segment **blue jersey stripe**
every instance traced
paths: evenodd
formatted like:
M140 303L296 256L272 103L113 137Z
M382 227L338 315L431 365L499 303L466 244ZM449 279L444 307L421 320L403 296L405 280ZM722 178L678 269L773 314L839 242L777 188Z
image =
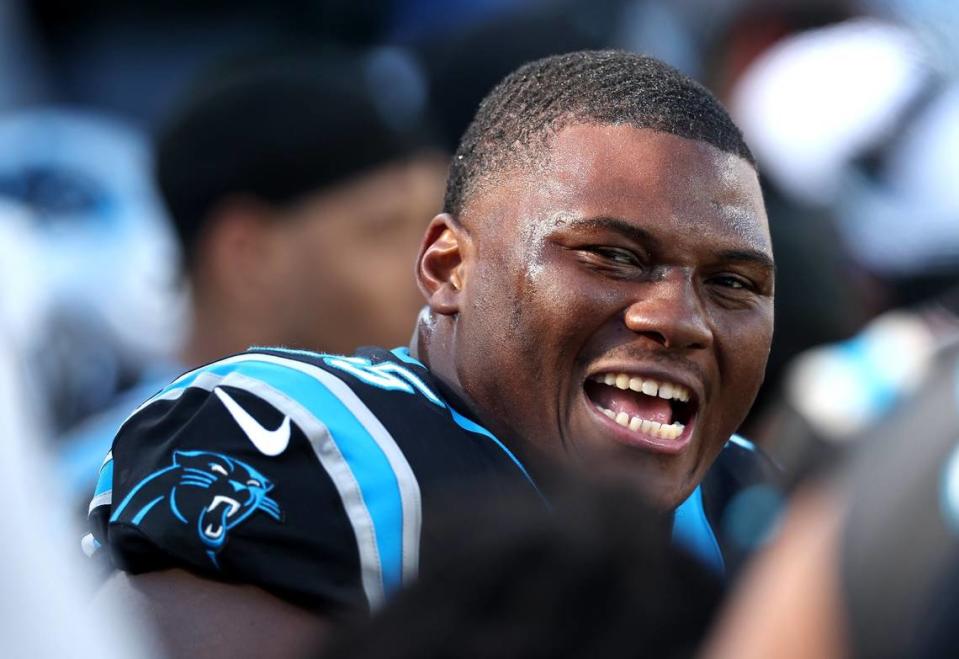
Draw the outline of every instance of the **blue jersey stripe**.
M740 446L740 447L753 452L757 452L756 446L750 441L738 435L734 434L729 438L728 442Z
M462 429L485 436L496 444L516 466L545 502L545 498L521 461L494 435L487 429L469 418L461 414L446 402L446 406L450 412L452 420ZM423 364L411 356L408 347L397 347L390 352L404 362L426 368Z
M132 520L132 524L135 526L139 525L148 512L157 504L165 498L165 495L161 495L152 500L141 509Z
M706 516L703 504L701 487L697 486L690 496L675 510L672 536L673 542L691 552L707 566L720 575L725 574L725 563L718 542Z
M226 363L217 363L193 372L170 385L157 395L158 399L178 389L186 389L203 373L224 376L235 373L261 381L300 404L329 429L330 435L349 467L360 488L362 498L373 522L374 532L381 567L384 590L389 594L402 584L403 548L403 510L398 482L390 463L371 435L343 403L318 380L298 370L278 364L258 360L256 354L250 354L248 359Z
M98 496L112 490L114 466L112 458L101 467L98 477L94 493L94 497Z

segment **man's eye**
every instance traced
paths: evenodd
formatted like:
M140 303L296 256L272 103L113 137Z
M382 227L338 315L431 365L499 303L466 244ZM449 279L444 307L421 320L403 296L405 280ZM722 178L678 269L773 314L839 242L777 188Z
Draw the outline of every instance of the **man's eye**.
M715 277L711 281L714 283L726 288L737 290L744 289L751 289L752 287L750 282L740 277L728 275Z
M591 247L586 250L594 253L612 262L623 265L639 265L640 263L635 254L626 249L607 247Z

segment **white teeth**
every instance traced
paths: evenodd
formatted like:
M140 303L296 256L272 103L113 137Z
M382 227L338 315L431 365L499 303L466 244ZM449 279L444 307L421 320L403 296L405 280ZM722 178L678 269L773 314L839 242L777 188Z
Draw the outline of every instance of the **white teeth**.
M634 432L639 432L656 437L664 439L676 439L682 434L685 428L684 424L678 423L666 424L662 424L658 422L638 417L630 417L626 412L622 412L617 413L612 410L604 408L600 408L603 414L613 420L619 425L627 427Z
M690 401L691 393L687 388L678 384L653 380L630 375L625 373L605 373L591 376L591 380L624 390L629 389L650 396L657 396L664 399L673 399L685 402Z
M648 419L642 419L637 416L631 417L625 412L616 413L601 406L600 411L618 424L635 432L640 432L644 434L665 439L675 439L681 435L686 428L683 424L677 422L668 424Z

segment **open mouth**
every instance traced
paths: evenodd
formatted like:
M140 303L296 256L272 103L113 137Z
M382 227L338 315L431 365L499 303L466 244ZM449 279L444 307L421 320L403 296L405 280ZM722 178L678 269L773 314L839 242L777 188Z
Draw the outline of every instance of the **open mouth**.
M688 430L698 408L698 402L693 391L681 384L660 379L619 372L605 372L590 376L584 384L586 396L598 411L620 426L634 434L637 441L650 440L658 446L681 442L689 436Z

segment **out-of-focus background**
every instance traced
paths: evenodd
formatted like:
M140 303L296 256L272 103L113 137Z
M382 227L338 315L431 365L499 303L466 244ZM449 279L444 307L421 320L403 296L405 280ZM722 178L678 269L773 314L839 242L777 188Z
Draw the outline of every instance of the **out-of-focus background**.
M254 342L281 343L325 351L349 351L356 343L405 343L419 304L411 272L418 234L441 205L445 161L485 93L505 74L531 58L583 48L620 48L658 56L708 86L729 108L759 160L778 265L776 334L766 385L743 430L796 474L825 459L920 384L938 349L959 333L951 291L959 279L959 5L947 0L245 0L90 0L3 0L0 4L0 315L2 455L38 450L43 482L66 519L86 505L112 434L127 412L178 371ZM295 233L262 241L264 218L298 227ZM258 240L286 251L263 255L250 245ZM334 102L316 88L339 90Z

